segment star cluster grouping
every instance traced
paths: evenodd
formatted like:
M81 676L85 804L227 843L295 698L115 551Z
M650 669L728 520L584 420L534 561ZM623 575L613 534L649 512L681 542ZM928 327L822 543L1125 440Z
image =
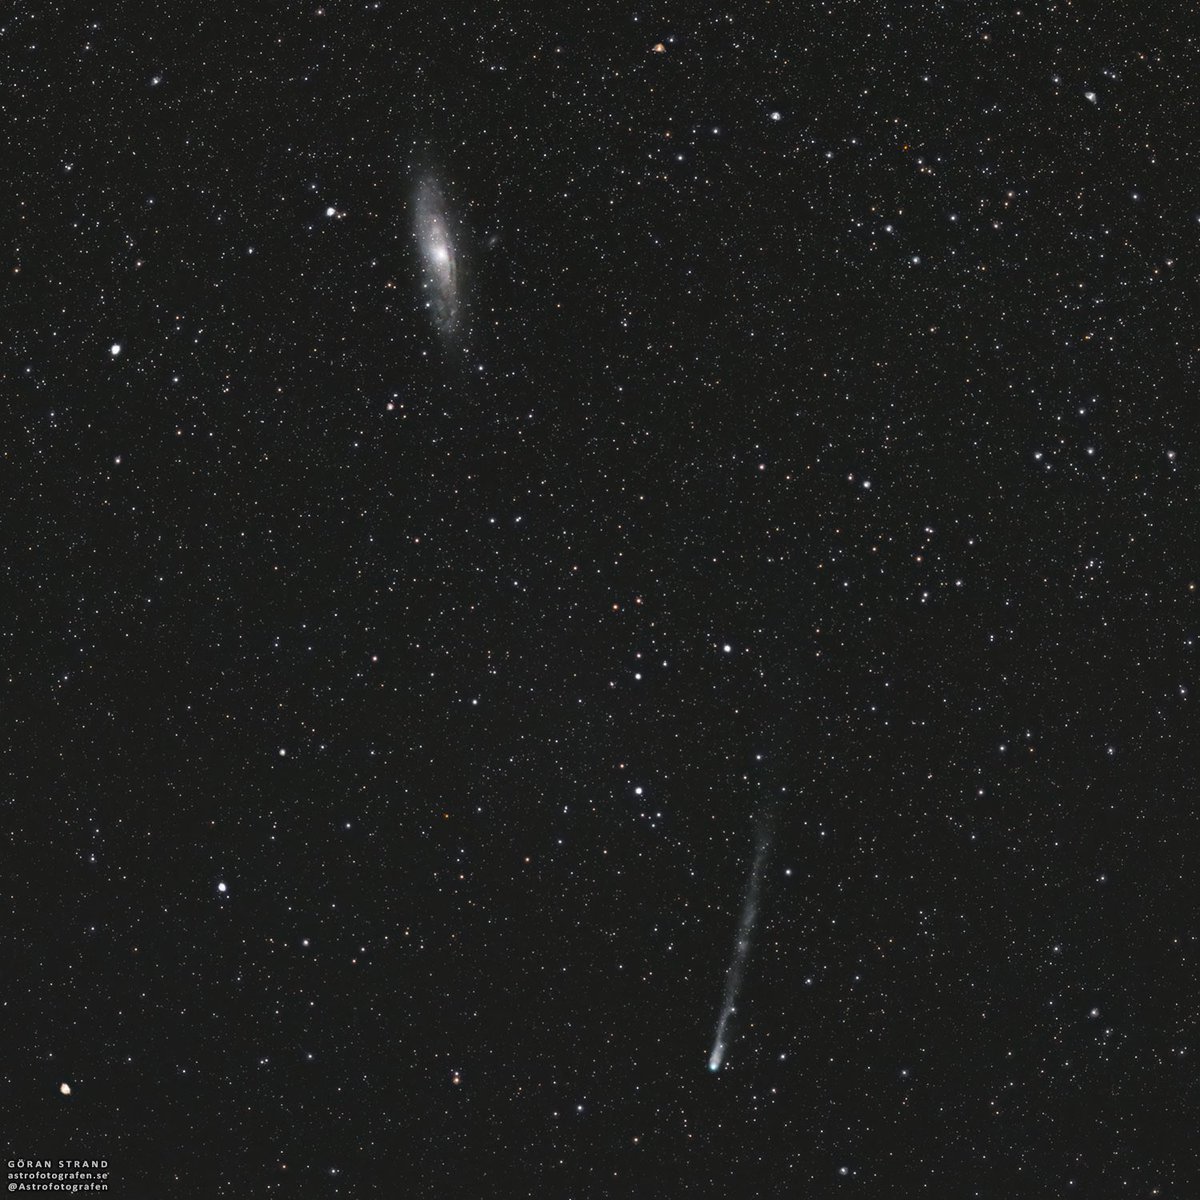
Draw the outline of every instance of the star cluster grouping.
M1067 3L613 8L428 8L336 1L281 8L19 7L0 20L8 198L1 377L6 395L3 650L10 934L3 993L11 1046L0 1071L10 1158L106 1158L116 1196L745 1196L1182 1197L1196 1193L1187 1153L1196 1046L1193 774L1198 554L1196 87L1184 21Z

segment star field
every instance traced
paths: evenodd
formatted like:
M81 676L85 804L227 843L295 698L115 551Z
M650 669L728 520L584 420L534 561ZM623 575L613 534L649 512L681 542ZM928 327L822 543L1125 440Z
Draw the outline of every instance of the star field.
M1200 611L1195 40L1185 20L1117 6L857 3L809 6L421 6L335 1L287 6L17 6L0 18L0 103L6 134L2 670L8 940L1 996L9 1043L0 1068L8 1158L107 1158L113 1195L135 1197L1194 1197L1197 1011L1195 697Z

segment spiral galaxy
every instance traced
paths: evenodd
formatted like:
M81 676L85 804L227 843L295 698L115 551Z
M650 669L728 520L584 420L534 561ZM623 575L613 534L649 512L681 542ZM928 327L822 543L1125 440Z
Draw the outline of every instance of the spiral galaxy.
M439 184L433 178L424 178L416 186L413 210L413 230L420 264L419 275L421 300L436 330L445 338L453 338L460 332L463 320L463 307L461 295L461 242L456 223Z

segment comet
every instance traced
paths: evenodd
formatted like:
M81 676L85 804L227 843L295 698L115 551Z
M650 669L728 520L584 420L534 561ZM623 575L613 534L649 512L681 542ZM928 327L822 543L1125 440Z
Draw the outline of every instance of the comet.
M713 1042L708 1059L708 1071L715 1073L721 1070L726 1058L729 1042L729 1025L737 1011L737 1002L752 944L752 937L757 920L762 877L770 851L772 831L768 818L761 818L756 822L755 851L747 882L745 895L737 928L731 960L726 973L724 993Z

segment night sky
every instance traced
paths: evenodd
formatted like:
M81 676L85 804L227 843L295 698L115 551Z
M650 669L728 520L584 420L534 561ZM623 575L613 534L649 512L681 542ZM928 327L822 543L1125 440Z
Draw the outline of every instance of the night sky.
M1193 1197L1196 1185L1198 641L1200 120L1194 14L1173 26L1132 5L1037 4L423 5L12 4L0 19L4 199L1 666L5 902L0 1083L6 1158L106 1158L119 1197L936 1197Z

